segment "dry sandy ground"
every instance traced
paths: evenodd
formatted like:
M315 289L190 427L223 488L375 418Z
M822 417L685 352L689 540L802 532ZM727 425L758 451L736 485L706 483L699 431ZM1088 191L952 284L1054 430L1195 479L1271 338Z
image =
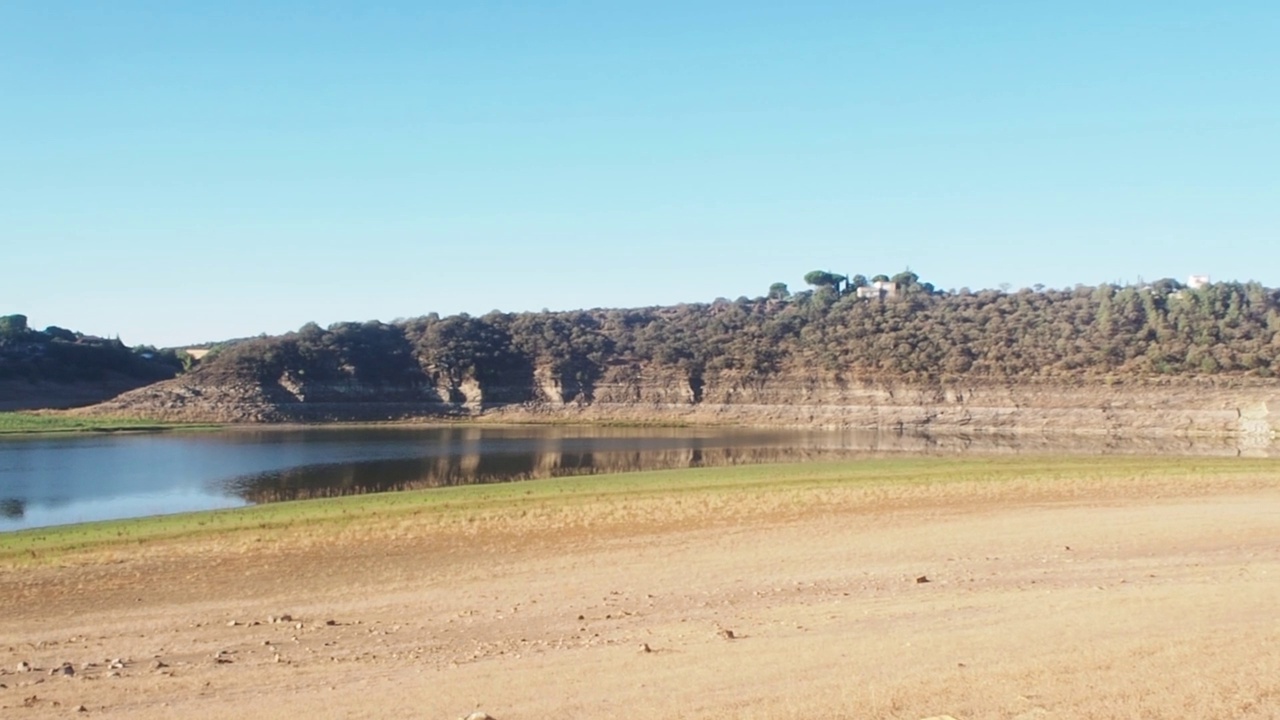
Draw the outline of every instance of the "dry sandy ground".
M0 718L456 718L478 708L501 720L556 718L987 718L1280 718L1280 489L1263 484L1247 488L1180 488L1154 499L1142 487L1092 498L990 493L970 501L930 497L738 518L568 531L527 528L468 537L403 534L393 542L375 535L255 548L202 541L60 568L0 570ZM75 676L50 675L65 662L74 664Z

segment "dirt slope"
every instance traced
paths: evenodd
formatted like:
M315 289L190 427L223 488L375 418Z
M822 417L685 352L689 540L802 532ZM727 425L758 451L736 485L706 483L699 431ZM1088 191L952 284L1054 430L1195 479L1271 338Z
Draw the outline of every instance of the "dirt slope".
M1280 632L1275 601L1280 595L1280 490L1272 485L1167 483L1102 488L972 488L965 494L914 489L798 514L779 507L673 524L654 512L648 522L574 530L529 524L443 536L405 523L332 538L303 537L261 543L197 541L98 555L57 568L0 569L0 715L6 718L114 717L119 718L455 718L479 707L500 720L562 718L919 718L946 713L957 718L1267 718L1280 716ZM73 663L75 676L48 675L65 662Z

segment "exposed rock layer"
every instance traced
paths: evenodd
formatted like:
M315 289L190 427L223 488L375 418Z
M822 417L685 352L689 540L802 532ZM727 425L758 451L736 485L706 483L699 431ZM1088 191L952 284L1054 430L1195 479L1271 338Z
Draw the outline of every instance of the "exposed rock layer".
M312 383L287 375L274 382L258 382L231 375L199 372L136 390L92 408L88 412L133 415L174 421L274 422L361 421L440 417L487 418L517 421L684 423L913 429L946 432L1070 432L1135 435L1192 435L1227 434L1271 439L1280 427L1280 381L1235 377L1167 377L1138 380L1076 379L1001 381L981 377L919 382L792 370L762 377L728 372L692 377L673 367L627 364L610 367L591 387L564 388L551 374L539 371L532 382L483 385L473 379L393 386L368 385L353 378L339 383Z

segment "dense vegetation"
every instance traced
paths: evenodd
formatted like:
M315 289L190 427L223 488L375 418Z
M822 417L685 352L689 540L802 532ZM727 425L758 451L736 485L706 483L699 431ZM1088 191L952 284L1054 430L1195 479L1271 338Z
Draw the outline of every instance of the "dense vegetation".
M890 277L843 276L819 271L805 277L816 289L793 294L779 282L765 296L668 307L450 316L431 315L392 323L339 323L324 329L312 324L285 336L256 339L230 346L204 360L208 370L272 380L286 373L313 381L356 380L384 384L431 382L441 386L473 379L490 388L527 388L536 368L547 370L566 388L579 387L589 399L591 386L611 364L645 363L680 368L696 387L704 374L727 371L764 376L786 369L923 380L965 375L992 378L1095 376L1146 377L1174 374L1275 376L1280 370L1280 292L1254 283L1218 283L1191 290L1170 279L1142 286L1099 285L1060 289L940 291L909 272Z
M183 366L173 350L162 351L149 347L127 347L120 340L94 337L53 326L40 331L29 328L24 314L0 316L0 380L39 381L66 383L127 378L145 382L152 382L174 376Z

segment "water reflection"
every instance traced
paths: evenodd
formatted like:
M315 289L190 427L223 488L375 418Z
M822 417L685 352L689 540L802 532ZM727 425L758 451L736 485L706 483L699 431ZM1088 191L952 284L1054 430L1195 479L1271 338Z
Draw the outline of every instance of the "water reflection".
M682 430L649 431L594 429L549 429L535 432L466 427L439 438L439 445L418 445L420 457L365 460L358 462L305 465L235 477L224 485L227 492L256 503L603 473L840 459L889 455L1008 454L1126 454L1215 456L1280 455L1274 444L1243 445L1239 438L1124 438L1111 436L961 435L935 435L857 430L836 432L721 430L710 433Z
M895 455L1030 454L1136 454L1153 455L1280 456L1280 446L1268 438L1126 438L1111 436L1049 436L1025 434L930 435L903 432L771 430L723 428L631 429L575 427L409 427L281 429L180 434L18 438L0 439L0 530L227 507L284 500L597 473Z
M294 468L233 479L227 483L228 490L252 503L475 484L606 473L780 462L852 456L859 452L834 448L726 448L596 452L506 452L398 460L384 460L345 465L334 464Z

